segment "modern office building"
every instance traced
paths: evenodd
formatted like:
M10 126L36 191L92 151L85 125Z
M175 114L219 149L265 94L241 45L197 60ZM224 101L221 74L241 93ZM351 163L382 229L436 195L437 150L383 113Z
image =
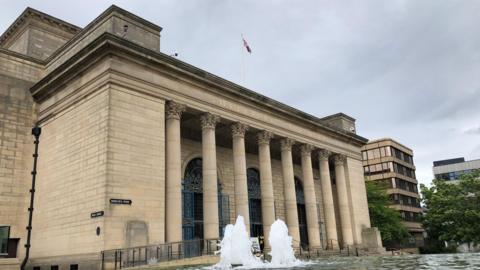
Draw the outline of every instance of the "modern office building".
M225 224L234 222L237 215L243 216L252 236L268 236L271 224L277 219L285 220L296 247L308 247L312 250L345 248L379 242L364 240L368 232L373 235L369 217L362 166L361 147L368 141L355 133L355 119L342 114L321 118L310 115L221 78L161 52L160 27L113 5L86 26L81 28L28 7L0 38L0 238L2 256L15 258L0 259L0 264L15 261L24 256L34 146L30 128L37 124L42 130L40 137L37 180L29 269L100 269L101 251L206 239L215 241L220 237ZM119 261L138 259L140 252L120 253ZM188 255L183 246L169 248L169 254ZM146 262L154 253L144 251L141 258Z
M440 180L444 180L452 183L456 183L459 179L459 177L463 174L472 172L474 170L480 170L480 159L465 161L465 157L459 157L461 158L456 158L444 160L434 161L433 164L433 170L434 178Z
M362 149L362 153L364 172L367 181L378 181L383 183L388 187L387 191L393 203L391 206L399 211L412 237L411 242L415 241L417 246L423 245L423 234L424 230L420 222L420 218L422 214L422 209L420 205L420 196L418 190L418 182L415 175L415 168L413 160L413 151L407 147L390 138L381 139L369 141Z

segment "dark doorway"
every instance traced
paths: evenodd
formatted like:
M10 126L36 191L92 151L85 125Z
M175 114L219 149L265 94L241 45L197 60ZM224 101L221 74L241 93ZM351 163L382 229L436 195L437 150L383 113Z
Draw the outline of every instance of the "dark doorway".
M248 196L249 200L249 209L250 231L250 237L259 237L263 236L262 210L261 194L260 181L260 176L259 171L253 168L249 168L247 171Z
M306 211L305 205L305 201L303 187L302 183L299 179L295 177L295 186L297 205L298 219L299 223L300 243L302 248L307 248L309 244L308 235Z
M204 239L203 228L203 177L202 158L195 158L188 163L185 170L183 182L183 189L182 193L183 197L183 227L183 240L187 240ZM219 180L217 180L218 203L219 225L219 234L222 238L224 228L230 221L229 196L222 194L222 187Z

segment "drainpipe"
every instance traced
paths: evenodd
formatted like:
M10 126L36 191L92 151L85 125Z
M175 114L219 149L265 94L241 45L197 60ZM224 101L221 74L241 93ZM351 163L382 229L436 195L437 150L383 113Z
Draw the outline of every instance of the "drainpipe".
M34 144L35 148L33 156L33 169L31 173L32 177L32 187L30 190L31 195L30 202L30 206L28 209L29 213L29 217L28 226L26 227L27 231L27 241L25 245L26 250L26 254L24 259L21 265L21 270L25 270L25 267L29 258L30 246L32 223L33 210L35 189L35 185L37 170L38 148L39 142L39 138L41 133L41 129L37 124L32 129L32 134L35 138Z

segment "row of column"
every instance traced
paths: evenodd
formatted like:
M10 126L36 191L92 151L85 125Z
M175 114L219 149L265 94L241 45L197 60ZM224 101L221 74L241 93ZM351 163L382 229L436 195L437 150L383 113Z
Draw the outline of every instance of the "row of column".
M170 101L166 107L166 242L173 242L182 241L182 215L181 154L180 117L186 106ZM203 190L204 232L204 239L213 239L219 237L219 224L218 211L215 127L220 119L217 115L206 113L200 117L202 128ZM248 192L246 170L245 137L248 126L242 123L236 123L231 126L233 143L234 179L236 215L242 215L248 229L250 224L249 217ZM274 135L268 131L262 131L257 134L263 223L266 242L270 231L270 226L275 220L274 196L270 150L270 142ZM295 187L294 172L292 157L292 147L296 141L284 137L281 141L281 156L286 214L286 221L290 234L294 240L294 245L299 245L300 238ZM311 156L314 147L307 144L301 144L301 160L308 233L310 246L316 248L321 247L320 234ZM328 160L331 154L328 150L319 150L320 177L326 225L327 242L329 248L338 248L337 229ZM335 155L334 160L339 209L343 240L344 245L353 245L353 237L344 167L345 157L341 155Z

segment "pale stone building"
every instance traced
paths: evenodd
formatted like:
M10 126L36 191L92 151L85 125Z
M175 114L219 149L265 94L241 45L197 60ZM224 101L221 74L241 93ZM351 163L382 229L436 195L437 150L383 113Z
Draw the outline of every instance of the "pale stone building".
M296 245L316 249L366 246L362 236L370 227L360 150L367 140L355 134L355 120L343 114L317 118L223 79L160 52L160 27L113 5L83 29L29 8L0 36L0 225L6 235L4 255L18 258L0 259L0 264L13 264L24 256L32 164L33 140L29 130L37 123L42 129L39 147L39 157L30 260L27 269L46 269L58 265L60 269L96 269L101 250L180 241L197 238L212 239L221 237L223 225L234 222L236 215L243 215L252 236L267 235L271 224L277 218L285 220Z

